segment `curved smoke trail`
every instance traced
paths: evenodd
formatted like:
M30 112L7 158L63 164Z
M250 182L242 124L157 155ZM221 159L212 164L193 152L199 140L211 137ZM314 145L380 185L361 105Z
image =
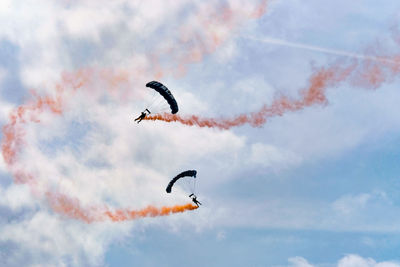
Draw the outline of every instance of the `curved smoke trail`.
M260 16L265 12L268 1L264 0L249 13L244 13L240 7L233 8L228 5L214 10L212 17L209 13L210 8L206 8L200 11L195 16L199 21L199 30L191 32L188 28L181 27L179 40L168 48L175 63L174 72L170 72L170 68L164 68L160 62L161 56L164 48L149 56L150 65L126 72L120 72L108 70L83 69L72 73L65 73L61 81L56 87L53 95L47 95L41 96L33 92L31 100L13 110L9 116L9 122L3 127L2 152L5 162L16 184L28 184L33 192L40 197L44 196L54 211L70 218L77 219L88 223L108 220L115 221L132 220L143 217L166 216L172 214L196 209L197 207L191 204L178 205L170 207L158 207L149 206L141 210L123 209L114 209L106 207L82 207L80 200L54 190L25 168L24 164L19 163L19 157L27 146L26 135L26 127L30 124L41 124L41 115L48 114L63 116L66 107L65 103L79 90L95 93L99 90L96 85L100 80L102 84L101 88L106 88L111 96L118 95L123 99L126 94L132 94L128 91L117 91L122 87L130 84L130 77L135 74L141 79L155 73L157 77L179 73L184 73L187 65L201 60L206 55L214 52L230 35L213 30L222 28L229 32L238 27L247 19L256 18ZM207 15L208 20L201 19Z
M291 99L285 96L278 97L269 105L264 105L260 110L246 114L240 114L231 118L206 118L195 115L182 116L175 114L170 114L166 113L147 116L144 120L171 122L177 122L185 125L203 127L223 129L228 129L247 124L253 127L260 127L264 125L269 118L280 116L288 112L293 112L318 104L327 104L326 89L339 86L342 82L347 82L351 85L356 87L376 89L384 83L389 82L400 74L400 54L387 55L387 52L381 54L376 50L370 47L368 55L361 59L353 60L346 64L341 61L328 67L323 67L315 70L309 78L307 87L301 91L299 99ZM395 40L400 39L394 35ZM375 60L378 58L386 60Z
M309 86L305 89L301 91L301 97L298 99L291 99L285 96L282 96L274 100L270 106L264 105L260 110L249 114L241 114L232 118L204 118L194 115L184 117L174 114L159 114L148 116L143 120L163 121L168 122L178 122L190 126L195 126L212 128L227 129L248 124L254 127L260 127L266 123L269 118L282 115L287 112L294 112L313 105L328 103L324 91L329 87L336 86L350 75L354 70L354 64L343 68L337 65L334 65L326 69L322 68L312 75L309 81Z
M24 138L26 133L23 127L30 123L41 123L41 116L46 112L59 116L63 115L65 111L64 103L67 99L66 89L63 85L58 85L56 96L39 96L33 93L34 98L26 104L20 106L14 110L10 115L10 122L3 127L2 154L7 165L14 178L15 183L30 185L33 192L40 192L38 181L34 175L25 170L23 165L18 164L18 155L22 152L26 145ZM88 208L82 207L79 200L47 188L44 194L51 208L55 211L67 217L80 220L89 223L110 220L114 222L128 220L133 220L139 218L148 217L165 216L176 213L180 213L192 210L197 209L197 206L191 204L177 205L169 207L162 207L158 208L153 206L138 210L128 209L113 209L106 207L90 207ZM87 72L84 80L80 80L72 89L74 91L87 87L90 81ZM120 79L118 75L113 77L109 76L109 88L117 87ZM68 83L68 79L63 82Z

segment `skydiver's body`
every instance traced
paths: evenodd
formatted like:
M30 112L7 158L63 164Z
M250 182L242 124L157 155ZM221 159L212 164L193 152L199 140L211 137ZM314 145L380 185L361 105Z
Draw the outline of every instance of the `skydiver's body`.
M202 205L197 199L196 195L192 194L190 194L189 197L191 197L193 202L197 205L198 208L200 204L201 205Z
M147 108L145 110L140 113L142 114L133 121L137 121L137 123L141 122L147 115L151 113ZM146 112L147 110L148 114Z
M141 112L141 113L142 114L133 121L137 121L137 123L139 123L145 118L147 114L145 112Z

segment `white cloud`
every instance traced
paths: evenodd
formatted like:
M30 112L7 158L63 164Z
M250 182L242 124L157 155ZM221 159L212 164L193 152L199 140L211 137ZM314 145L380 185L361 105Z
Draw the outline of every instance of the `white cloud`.
M337 266L340 267L396 267L400 266L400 263L393 262L387 261L381 262L377 262L373 259L371 258L364 258L360 256L351 254L344 257L339 261Z
M336 200L332 202L331 207L327 208L332 211L331 213L331 218L327 217L325 223L330 224L329 221L333 222L333 227L337 229L346 229L357 231L392 231L396 232L399 231L399 222L400 218L397 216L399 208L387 195L384 191L375 191L368 193L363 193L351 195L348 194L340 197Z
M24 208L33 208L35 205L35 201L32 196L31 193L30 188L26 185L10 185L4 189L0 186L0 195L1 193L2 197L0 200L0 205L2 205L9 208L14 212L22 210Z
M128 228L122 224L110 227L106 224L100 225L90 225L83 223L66 220L45 211L36 211L32 215L1 227L0 242L1 249L10 250L8 257L4 258L0 261L7 266L34 266L38 265L43 266L97 266L101 265L106 245L112 240L111 236L126 235Z
M220 64L223 64L227 66L228 68L227 64L229 64L229 61L237 56L239 51L237 47L235 42L230 41L223 45L223 47L217 51L215 56L218 61L219 59Z
M216 237L217 241L221 241L226 239L226 232L224 231L220 231L218 232Z
M330 231L346 231L380 233L398 233L400 220L399 209L384 192L373 192L341 196L337 200L330 202L320 199L299 197L296 193L288 193L286 188L276 192L273 190L265 190L266 193L261 197L254 193L252 189L243 188L242 197L226 199L226 197L208 200L208 205L213 207L213 216L209 218L209 223L215 227L227 226L232 227L296 229L308 229ZM271 184L265 177L265 184ZM250 177L242 177L242 179L250 179ZM267 187L265 186L260 183L260 187ZM367 239L362 242L368 242Z
M293 257L288 259L289 263L291 263L292 264L288 266L297 267L312 267L315 265L312 265L305 259L301 257Z
M186 7L187 1L173 1L166 2L146 1L139 5L130 1L104 1L94 4L89 1L67 1L55 3L48 1L2 1L0 8L0 36L17 46L18 71L23 85L54 96L56 85L65 69L72 69L87 64L107 68L107 60L112 59L114 64L122 56L123 66L131 71L126 86L130 93L122 99L101 103L106 97L101 93L113 89L113 83L117 78L106 85L96 82L97 76L84 85L83 91L71 96L71 89L64 80L58 83L67 88L63 98L69 100L63 102L64 114L58 117L45 109L41 112L28 111L24 118L29 121L34 117L41 121L19 125L24 129L22 149L18 155L18 163L10 169L22 169L35 177L34 187L29 190L24 186L13 185L0 189L3 196L1 204L13 213L24 212L23 218L16 216L14 222L1 226L0 243L12 251L4 265L10 266L34 265L47 266L90 266L101 265L107 245L113 240L128 236L134 223L111 224L107 223L89 225L48 211L42 193L54 190L76 197L84 207L94 205L139 209L151 204L158 206L187 203L187 193L177 189L173 197L167 198L164 192L166 184L171 177L184 168L194 168L193 163L205 157L233 157L244 145L244 139L230 132L205 129L188 128L178 125L163 125L142 122L139 126L132 122L133 110L143 109L143 102L132 100L138 85L144 87L145 82L153 73L142 73L151 63L141 40L159 39L156 29L165 26L168 21L182 23L178 15ZM191 223L183 214L163 219L169 224ZM201 109L203 104L185 92L182 98ZM90 71L68 75L76 80L90 77ZM82 59L97 48L100 56L91 58L86 62ZM196 220L207 225L207 214ZM159 220L138 222L144 225L155 223ZM224 31L215 34L225 36ZM110 47L102 48L108 42ZM163 43L152 42L158 46Z
M284 149L276 147L272 145L260 143L256 143L251 145L250 154L248 161L249 163L261 166L268 169L278 170L287 166L291 166L295 165L300 164L302 160L301 157L290 151L285 151Z
M354 196L344 196L334 201L332 205L335 210L341 213L345 214L349 214L354 211L357 211L366 207L367 203L371 198L370 194L363 193L365 194L361 194Z
M4 67L0 67L0 83L4 81L3 80L6 76L7 75L7 71Z
M340 259L335 266L340 267L396 267L400 266L400 263L393 261L386 261L378 262L371 258L365 258L355 254L349 254ZM288 258L290 265L287 266L294 267L301 267L326 266L326 264L310 264L305 258L297 256L298 257ZM334 266L334 264L331 265Z
M119 109L114 106L99 107L91 99L99 99L91 93L85 94L76 94L72 103L64 103L73 110L62 117L40 113L41 124L25 125L27 145L22 152L18 167L27 170L40 180L36 187L45 192L47 185L64 190L74 196L78 196L83 203L99 202L110 197L118 204L135 203L139 206L150 201L163 202L157 196L151 200L141 196L141 192L135 192L138 184L149 191L145 194L159 196L154 191L154 185L164 184L167 179L165 172L170 175L187 161L194 161L209 155L235 159L240 149L244 146L243 139L229 132L216 131L209 129L198 130L177 126L168 130L152 126L148 127L140 125L141 133L126 127L132 121L125 116L132 111L126 105ZM43 80L49 80L48 84L53 85L55 78L60 75L59 68L67 63L59 55L63 55L60 43L64 38L88 38L95 42L103 29L110 25L117 25L122 11L131 7L124 1L112 3L104 2L96 12L92 12L93 4L71 2L67 9L60 5L39 5L35 12L30 13L28 4L16 3L6 13L9 18L18 20L18 24L4 32L4 36L20 46L22 63L21 69L23 82L27 85L43 85ZM161 6L155 10L152 3L146 3L137 10L151 24L157 19L160 25L175 12L185 7L185 1L179 2L174 1L174 5L166 9ZM82 138L86 142L70 141L70 147L62 147L72 129L66 127L71 119L88 124L97 124L99 132ZM94 173L94 168L85 163L94 161L111 165ZM57 143L60 138L59 151L52 151L42 143L53 142ZM115 192L122 188L134 188L130 191L123 191L115 197ZM166 163L165 159L170 158L171 150L174 150L174 161ZM132 178L132 174L136 177L148 177L144 183ZM21 13L29 13L22 22L17 19ZM35 31L25 28L26 24L35 25ZM132 167L132 162L144 163L144 166ZM149 164L160 171L148 172ZM86 118L82 116L77 110L91 114ZM31 53L37 47L47 47L35 53ZM197 103L193 97L187 96L187 101ZM200 14L208 9L202 5ZM98 84L85 85L89 87L98 87ZM82 107L90 107L90 111L84 111ZM48 89L40 89L51 91L54 86L49 86ZM182 132L180 136L173 134L177 131ZM147 12L145 8L151 8L152 12ZM98 92L107 88L96 88ZM247 9L253 5L245 4ZM92 186L93 182L97 183L97 187ZM35 163L29 160L35 157ZM149 29L142 29L142 34ZM215 35L226 35L219 32ZM44 44L52 44L50 48ZM202 106L199 101L196 106ZM78 101L88 99L89 101Z

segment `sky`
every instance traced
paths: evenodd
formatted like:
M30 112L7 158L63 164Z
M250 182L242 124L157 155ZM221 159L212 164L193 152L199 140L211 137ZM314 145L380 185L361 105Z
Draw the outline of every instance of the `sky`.
M0 188L0 266L162 266L391 267L400 266L400 166L399 107L400 47L399 2L394 0L374 1L370 0L338 1L316 0L209 0L196 3L188 0L143 1L35 0L1 0L0 5L0 120L1 127ZM168 182L181 171L197 169L195 193L202 205L196 209L188 196L192 191L185 181L178 181L169 195L165 191ZM151 80L160 81L170 89L179 106L179 113L171 115L165 101L144 85ZM133 121L147 106L153 113L139 124Z

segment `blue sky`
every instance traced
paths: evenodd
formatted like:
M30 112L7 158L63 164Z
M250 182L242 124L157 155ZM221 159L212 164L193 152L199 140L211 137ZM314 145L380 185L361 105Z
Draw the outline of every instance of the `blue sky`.
M16 163L7 164L4 152L0 162L0 266L228 266L290 266L294 267L327 266L367 266L386 267L399 266L400 227L399 132L400 128L398 79L395 74L374 89L357 86L350 78L326 90L327 103L308 107L271 118L261 127L245 125L224 130L171 123L145 121L137 125L131 122L146 106L151 96L145 86L148 81L158 79L169 87L179 104L179 114L219 118L257 111L283 94L296 100L318 68L351 62L387 64L379 58L398 62L399 49L395 37L400 3L394 0L366 1L270 0L262 16L253 16L262 1L214 0L193 3L189 1L85 1L26 1L4 0L0 5L0 123L4 126L10 123L9 113L19 107L27 107L36 94L53 99L62 98L62 114L58 115L47 108L28 111L18 125L24 141L18 152ZM88 224L55 209L45 196L50 191L69 196L89 213L89 207L136 210L152 205L157 207L184 204L190 201L185 187L179 183L171 196L163 191L170 178L187 169L198 170L196 194L203 205L200 209L167 216L120 222L103 221ZM22 170L34 176L35 183L16 183L12 175ZM367 77L354 73L361 80ZM2 144L7 142L3 131Z

